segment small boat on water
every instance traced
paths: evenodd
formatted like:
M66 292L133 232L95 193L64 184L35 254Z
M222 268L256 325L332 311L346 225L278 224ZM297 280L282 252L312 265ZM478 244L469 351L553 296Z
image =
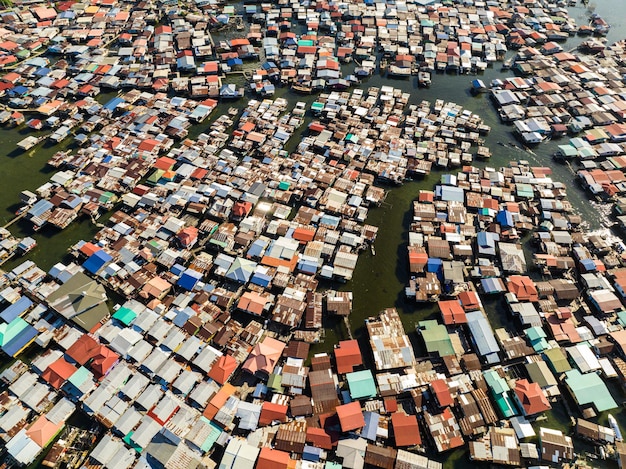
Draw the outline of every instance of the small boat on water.
M608 416L608 420L610 427L614 430L615 434L615 440L618 441L623 441L622 435L617 422L615 418L610 414Z

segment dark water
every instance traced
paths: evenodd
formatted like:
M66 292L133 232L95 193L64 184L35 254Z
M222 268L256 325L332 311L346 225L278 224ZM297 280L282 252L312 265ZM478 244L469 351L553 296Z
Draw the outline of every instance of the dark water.
M385 308L394 306L400 311L403 322L416 348L416 355L423 355L422 347L413 331L416 323L436 313L433 305L419 305L405 300L404 287L408 279L406 247L411 216L411 204L420 189L431 189L442 173L435 171L422 180L409 182L400 187L390 189L384 206L370 210L368 223L379 226L375 257L366 251L360 258L352 281L340 287L354 292L354 310L350 320L352 331L358 339L367 342L362 321ZM411 103L441 99L459 104L481 116L492 129L485 141L494 154L489 162L475 164L496 167L507 165L509 161L527 160L534 166L552 166L554 179L568 184L569 200L592 228L600 227L600 217L578 186L572 183L574 176L567 166L555 164L550 156L558 144L565 143L566 139L552 141L533 149L534 154L501 146L496 143L514 140L510 126L502 125L486 95L472 96L469 91L472 75L433 75L433 85L428 89L418 89L415 77L408 80L391 80L375 75L365 81L361 87L390 85L411 93ZM27 129L1 129L0 134L0 226L11 219L17 207L20 191L26 189L34 190L49 179L52 170L45 163L53 154L65 146L48 147L40 145L26 153L17 152L15 144L31 132ZM97 230L88 220L82 219L61 232L49 227L34 235L39 245L28 256L46 270L63 258L69 246L81 239L90 239ZM588 8L578 7L568 9L579 25L587 22L589 11L593 10L605 18L612 26L608 39L613 42L626 37L624 0L598 0ZM341 322L327 323L325 343L314 347L314 351L330 350L335 343L347 336ZM485 305L494 327L507 327L510 321L498 312L499 300L486 300ZM568 430L569 422L564 410L557 406L542 425ZM468 462L466 452L460 450L447 454L446 467L457 467ZM512 76L512 71L501 71L497 64L479 76L487 85L494 78ZM303 101L310 104L316 96L299 96L279 87L275 97L284 96L292 102ZM28 222L19 222L10 228L16 236L33 235ZM246 100L222 105L213 113L214 117L226 111L228 107L244 108ZM208 128L208 121L192 128L189 135L192 139ZM573 36L564 45L565 51L573 48L583 40ZM623 412L613 412L626 430L626 417ZM297 132L287 146L294 148L301 135ZM616 387L612 390L617 402L622 402L623 398ZM233 77L224 81L243 84L242 77ZM5 264L5 271L18 264L22 259ZM601 415L600 422L606 424L606 415ZM109 98L105 96L98 100L104 102Z

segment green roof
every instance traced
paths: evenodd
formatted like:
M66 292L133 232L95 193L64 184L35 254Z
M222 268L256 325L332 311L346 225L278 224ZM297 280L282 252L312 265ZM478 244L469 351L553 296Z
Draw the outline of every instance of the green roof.
M314 45L314 41L312 40L300 39L302 40L298 40L298 46L312 46Z
M377 391L373 376L370 370L363 370L350 373L346 375L350 391L350 395L352 399L358 399L375 397L377 395Z
M446 327L440 324L435 320L428 320L424 321L421 321L418 326L420 330L426 346L427 351L430 353L437 353L441 356L455 355L455 353L450 336L447 331Z
M553 371L558 374L566 372L572 369L564 352L561 348L553 348L551 349L544 350L544 354L548 360L549 364Z
M68 381L77 388L87 381L92 379L93 375L88 369L83 366L79 368L69 377Z
M314 110L323 110L325 106L324 103L318 102L317 101L312 103L311 108Z
M581 374L576 368L566 372L565 382L569 388L580 406L584 406L591 403L599 413L610 409L616 408L617 404L611 395L607 387L598 374L594 373Z
M272 373L269 377L267 386L276 392L281 393L285 390L282 386L282 375Z
M565 145L560 145L558 146L558 150L561 155L565 157L576 157L578 154L578 150L573 146L569 144Z
M133 320L137 317L136 313L130 309L126 307L122 307L114 313L113 318L121 322L127 326L131 324Z
M282 190L288 190L290 186L290 183L286 181L281 181L278 186L279 189Z
M147 182L152 184L156 184L165 173L165 171L161 169L157 169L151 174L147 180Z
M328 460L325 464L324 469L342 469L342 465L340 463L329 461Z

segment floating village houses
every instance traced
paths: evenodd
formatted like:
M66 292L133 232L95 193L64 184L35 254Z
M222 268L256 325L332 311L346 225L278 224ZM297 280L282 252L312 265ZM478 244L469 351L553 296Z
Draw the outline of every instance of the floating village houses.
M476 73L506 58L512 75L489 84L489 100L525 146L568 135L555 156L583 162L576 178L594 197L618 201L624 187L624 43L604 44L609 25L597 16L580 28L561 2L409 2L273 3L243 5L247 28L237 6L201 1L186 5L184 14L173 3L99 0L91 3L17 3L0 14L1 122L40 133L21 141L19 147L75 143L52 156L50 180L22 198L20 213L35 230L63 230L79 218L110 214L94 236L72 245L69 258L45 271L28 259L0 275L0 348L6 365L0 375L0 434L4 463L27 467L48 451L47 462L88 467L351 468L441 468L453 450L465 449L471 460L511 466L557 464L574 460L574 437L541 421L558 407L577 421L577 433L626 458L617 423L602 427L604 413L619 407L618 387L626 387L626 304L623 244L607 232L587 232L567 197L567 181L553 180L550 167L519 160L501 168L474 166L492 155L484 140L490 129L477 114L444 100L416 102L390 82L381 87L353 88L377 70L391 80L414 76L426 86L433 72ZM375 252L378 228L367 223L369 211L384 202L387 187L438 169L448 171L414 196L404 255L409 258L405 294L410 301L436 304L433 316L407 328L399 310L368 311L367 340L341 340L330 354L310 348L324 339L323 326L329 316L339 316L351 327L354 293L336 285L351 280L363 251ZM0 262L34 248L33 238L16 239L5 229L0 232ZM568 53L559 42L576 33L597 35ZM276 90L281 84L300 94L320 93L294 105ZM252 94L251 98L225 112L220 102ZM76 419L93 423L89 430L76 428ZM232 83L240 74L249 84Z

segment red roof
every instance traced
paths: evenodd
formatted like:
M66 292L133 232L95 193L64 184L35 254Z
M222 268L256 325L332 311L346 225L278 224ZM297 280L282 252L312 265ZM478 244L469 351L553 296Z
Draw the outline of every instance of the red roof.
M479 309L480 305L480 301L476 292L472 291L464 291L459 294L458 297L465 311L469 311Z
M391 417L396 446L406 446L421 445L421 439L417 419L415 415L408 415L402 412L394 412Z
M66 355L77 363L82 366L95 356L96 356L100 348L100 344L90 336L84 333L66 352Z
M243 217L248 215L252 208L252 203L248 201L237 201L234 205L232 211L235 216L239 217Z
M87 256L90 256L96 252L102 249L102 248L90 242L87 242L83 244L79 250L79 251Z
M55 424L48 420L45 415L41 415L26 432L26 435L33 441L42 448L46 447L46 446L64 425L63 420Z
M336 409L337 414L339 418L342 432L346 432L362 428L365 424L363 413L359 402L351 402L351 403L338 406Z
M325 430L321 428L307 426L306 435L306 442L310 443L314 446L327 450L331 450L333 446L331 438Z
M334 351L337 367L337 372L341 374L352 372L354 367L362 364L362 355L357 340L346 340L344 341L340 341Z
M232 356L228 355L223 355L214 363L208 375L211 378L217 382L222 385L227 382L231 375L237 368L238 364Z
M77 371L76 367L69 363L63 358L59 358L45 369L41 377L56 389L60 389L63 384L73 373Z
M453 404L453 400L448 386L445 380L441 379L431 381L430 386L438 401L441 407L446 407Z
M265 401L262 405L262 408L259 420L259 425L262 426L271 424L274 421L278 421L285 422L288 406L269 402Z
M392 413L397 412L398 408L397 400L393 397L388 397L384 398L384 403L385 411L388 413Z
M268 447L262 447L256 465L256 469L287 469L290 459L289 454L285 452L279 450L275 450Z
M119 359L119 355L107 347L102 344L96 355L90 365L90 369L97 377L101 377L105 376L108 372Z
M463 308L461 304L458 300L448 300L444 301L439 301L438 304L442 314L443 320L446 325L450 325L467 323L467 319Z
M198 228L191 226L189 226L180 231L177 236L181 243L184 247L188 247L192 245L197 239L198 235Z
M516 395L523 407L525 415L533 415L551 409L551 406L538 383L531 383L525 379L517 380L514 391Z

